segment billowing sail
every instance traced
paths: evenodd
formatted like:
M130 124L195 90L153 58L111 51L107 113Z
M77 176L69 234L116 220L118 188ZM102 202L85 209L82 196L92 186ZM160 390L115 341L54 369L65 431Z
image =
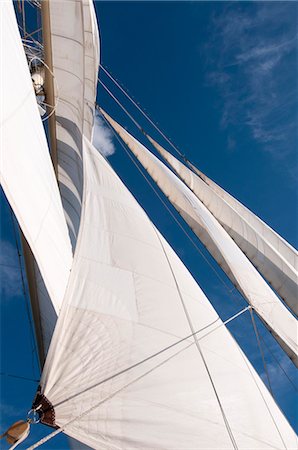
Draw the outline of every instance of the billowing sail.
M149 136L147 136L149 140L180 177L209 210L222 225L264 277L284 300L297 316L298 312L298 275L297 271L298 263L298 255L296 250L256 216L235 199L210 180L205 177L203 182L203 175L199 171L200 177L189 169L163 148ZM193 170L198 170L192 165Z
M75 247L80 221L83 183L82 146L83 132L87 138L92 139L93 119L97 80L97 70L99 63L99 46L98 31L94 8L92 0L70 0L66 1L50 0L49 6L51 33L51 41L54 81L56 108L56 127L58 162L58 177L64 211L66 216L73 249Z
M297 270L298 268L298 264L297 251L285 240L257 216L254 214L246 207L236 199L218 185L200 171L193 165L189 163L190 167L220 196L228 203L249 223L261 234L265 235L268 242L274 247L275 247L285 260Z
M6 1L0 2L1 14L1 55L3 63L0 68L1 72L1 91L0 96L2 105L1 112L1 184L27 241L37 262L45 284L39 305L41 320L45 319L47 329L53 328L55 318L59 311L64 294L72 262L71 246L58 188L42 123L40 117L29 71L19 32L12 2ZM44 283L39 277L37 281L38 286Z
M293 448L295 444L295 435L262 382L232 337L191 275L100 153L86 139L84 147L84 197L81 226L69 283L63 307L59 317L41 380L41 395L37 397L35 405L45 407L44 421L64 428L64 432L95 449L203 449L226 448L252 449Z
M102 113L146 169L188 224L194 231L242 294L253 307L269 328L289 356L297 366L298 361L297 330L297 321L286 308L260 275L234 241L204 205L182 181L140 143L124 129L106 114L102 110Z

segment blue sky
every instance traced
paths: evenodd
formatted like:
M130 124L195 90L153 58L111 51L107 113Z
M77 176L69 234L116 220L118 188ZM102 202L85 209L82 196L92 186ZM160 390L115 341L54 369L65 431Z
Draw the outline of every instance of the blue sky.
M102 63L129 91L167 135L195 165L250 208L297 248L297 90L297 65L298 3L291 2L95 2L100 27ZM180 231L111 134L97 119L96 146L109 146L110 162L191 271L224 320L246 305L239 295L227 292L214 273ZM12 219L3 195L1 195L1 339L1 372L35 379L39 377L19 271L17 254L12 232ZM297 385L298 381L294 368L262 325L257 324L265 342L264 351L276 400L290 422L298 431L297 394L287 376ZM1 376L1 429L14 421L24 417L31 404L37 382ZM236 338L262 376L264 371L249 316L244 315L229 326ZM97 99L104 109L136 136L142 139L134 126L100 87ZM135 109L129 106L130 111L149 134L170 150L164 141ZM67 440L61 436L43 447L50 449L68 449ZM130 105L102 73L103 80L126 106ZM35 427L31 442L48 433L50 429ZM212 266L216 265L199 244ZM280 369L275 359L279 361L287 375Z

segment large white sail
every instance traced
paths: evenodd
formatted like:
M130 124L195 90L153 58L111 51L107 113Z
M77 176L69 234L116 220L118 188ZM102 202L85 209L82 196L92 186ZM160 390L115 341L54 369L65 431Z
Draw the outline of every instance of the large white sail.
M102 111L105 117L139 160L184 219L197 235L243 295L267 325L288 355L297 365L298 361L297 330L297 321L263 279L244 254L224 229L204 205L182 181L140 143L108 115Z
M65 1L51 0L49 4L52 55L56 109L56 127L58 162L58 177L62 200L73 248L75 247L80 221L83 184L82 140L83 132L88 139L92 138L93 119L97 80L97 70L99 63L99 48L98 31L93 2L89 0L69 0Z
M45 284L39 305L41 320L45 319L44 332L48 336L48 329L52 329L61 306L72 262L72 254L70 241L63 211L59 192L42 123L40 117L24 51L19 32L12 1L0 2L1 14L1 91L0 95L1 103L1 183L7 198L15 214L24 235L29 244L37 262ZM37 280L38 288L43 284L40 278Z
M212 213L264 277L284 300L297 316L298 312L298 275L297 271L298 263L298 255L296 250L256 216L239 202L206 177L193 166L191 167L198 172L198 176L147 135L148 139L187 185Z
M296 442L295 435L262 382L230 334L193 278L100 153L86 139L84 147L84 197L81 226L70 279L63 307L59 317L41 380L41 392L46 398L38 396L35 406L42 404L45 412L44 420L63 428L64 432L95 449L203 449L226 448L250 449L295 448Z

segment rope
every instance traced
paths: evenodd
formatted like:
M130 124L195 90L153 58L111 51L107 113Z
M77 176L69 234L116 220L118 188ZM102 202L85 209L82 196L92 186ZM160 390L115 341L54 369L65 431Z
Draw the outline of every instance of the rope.
M268 370L265 359L264 354L261 343L259 335L255 321L253 313L253 310L250 310L250 313L254 331L261 356L264 368L266 375L269 390L273 398L274 398L273 392L271 384Z
M23 293L25 300L26 311L29 324L30 331L30 335L32 351L32 364L33 374L35 369L34 364L34 353L36 356L37 352L35 341L35 336L34 331L28 299L27 294L24 275L23 270L21 259L21 253L18 240L15 222L13 213L11 208L10 207L11 218L13 227L13 231L16 248L18 257L19 268L20 270L22 287Z
M149 122L161 135L178 154L184 159L186 159L185 155L184 155L160 129L143 110L139 105L138 103L133 100L133 99L128 93L117 81L108 71L101 63L100 66L105 73L114 83L121 91L132 103L141 113Z
M96 404L87 410L82 412L81 414L75 417L58 429L46 436L30 447L26 450L33 450L46 442L65 430L66 427L85 416L97 408L106 401L110 399L126 388L150 373L158 368L194 344L196 342L191 342L191 343L141 375ZM73 396L53 406L56 407L72 399L77 396L102 384L137 367L146 362L187 340L208 328L218 321L219 317L208 325L193 333L160 350L160 351L119 372ZM250 305L235 314L225 321L221 323L215 328L199 338L198 339L199 341L209 335L221 327L227 324L238 317L251 308Z
M276 429L278 433L284 448L287 450L287 447L277 424L268 404L265 397L264 396L259 384L255 378L254 374L249 363L249 362L242 351L240 349L240 353L250 373L255 384L264 403L269 414Z
M282 366L280 362L273 352L270 347L266 342L263 336L259 333L260 340L261 340L266 347L268 351L269 351L273 358L280 368L296 392L298 392L298 388L297 387L293 381L287 373L283 366Z
M121 108L133 122L140 131L143 132L143 130L136 120L133 117L127 110L120 102L112 93L102 81L98 78L98 81L104 88L108 93ZM101 113L100 107L97 104L96 106L97 110Z
M36 379L34 379L22 376L15 375L11 374L7 374L7 373L2 372L1 371L0 376L3 376L10 377L23 380L30 381L34 382L39 383L40 380Z

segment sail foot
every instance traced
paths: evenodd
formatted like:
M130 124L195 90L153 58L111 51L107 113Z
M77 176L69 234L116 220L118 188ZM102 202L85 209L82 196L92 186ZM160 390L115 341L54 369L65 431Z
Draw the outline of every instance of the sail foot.
M54 408L52 404L47 398L44 394L41 393L40 386L38 389L32 405L32 409L37 412L39 416L40 422L46 425L57 428L55 421L55 412Z

